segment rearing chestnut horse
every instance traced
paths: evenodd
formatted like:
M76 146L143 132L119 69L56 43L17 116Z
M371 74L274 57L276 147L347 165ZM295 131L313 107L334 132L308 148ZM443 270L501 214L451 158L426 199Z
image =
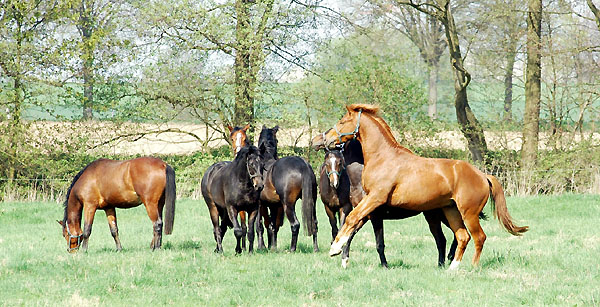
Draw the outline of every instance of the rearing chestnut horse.
M435 159L419 157L400 145L395 139L390 128L378 114L379 107L363 104L355 104L346 107L348 111L336 125L325 133L324 138L325 145L330 148L337 145L356 137L361 143L365 162L362 177L363 188L366 195L347 217L345 223L339 232L330 248L330 257L340 254L343 247L372 212L383 205L418 211L425 211L441 207L458 242L457 252L449 269L456 269L461 261L467 244L472 236L475 243L475 253L472 261L473 265L478 265L481 253L486 237L479 223L479 214L491 196L494 213L504 228L513 235L519 235L527 231L528 227L519 227L514 224L507 208L503 190L497 179L491 175L486 175L470 164L464 161L447 159Z
M148 157L144 157L131 160L119 161L104 159L97 160L89 164L75 176L67 192L64 208L64 217L62 221L58 221L62 226L64 236L68 243L68 252L77 251L80 245L86 251L96 210L101 209L105 211L111 232L118 250L122 249L118 234L116 208L130 208L138 206L143 203L153 224L154 236L150 245L152 249L160 248L162 241L163 219L163 207L166 207L164 220L165 234L170 235L173 229L176 192L175 175L173 168L160 159ZM85 220L83 232L81 228L82 212Z

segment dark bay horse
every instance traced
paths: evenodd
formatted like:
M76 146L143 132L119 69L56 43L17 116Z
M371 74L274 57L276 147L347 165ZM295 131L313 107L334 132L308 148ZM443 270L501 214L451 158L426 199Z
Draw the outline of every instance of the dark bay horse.
M359 141L353 139L344 144L341 150L336 149L328 151L325 156L325 161L321 169L320 188L322 200L332 228L332 235L335 240L338 230L333 209L339 209L340 225L344 224L345 216L362 200L364 193L361 183L364 159L362 155L362 149ZM369 215L375 233L377 249L382 266L387 267L387 262L384 252L383 220L390 219L403 219L417 215L421 212L383 206L375 212ZM438 266L445 266L445 256L446 240L439 222L449 225L440 208L423 212L429 225L429 229L435 240L438 251ZM347 267L349 260L349 251L352 236L344 248L342 255L342 267ZM323 148L323 138L321 134L312 139L313 146L317 149ZM448 257L449 261L453 259L457 245L457 241L453 240ZM345 161L354 161L348 165ZM336 186L335 181L340 182ZM335 178L340 176L339 180Z
M154 235L150 245L152 249L160 248L162 241L163 219L163 207L165 207L164 218L165 234L170 235L173 229L176 191L174 170L160 159L147 157L124 161L117 161L105 159L99 159L89 164L75 176L67 192L66 200L64 204L64 215L63 220L59 222L62 226L64 236L68 243L68 252L77 251L81 243L82 249L87 250L88 243L96 210L100 209L105 210L111 232L118 250L122 249L118 234L116 208L129 208L138 206L143 203L153 224ZM84 231L81 230L81 220L84 215Z
M479 223L479 214L491 197L494 214L506 230L513 235L520 235L528 230L528 226L520 227L514 224L507 208L503 190L497 179L491 175L486 175L470 164L464 161L447 159L433 159L420 157L400 145L395 139L390 128L378 114L378 107L364 104L355 104L346 107L348 112L333 127L324 134L324 145L329 148L355 138L360 141L365 162L362 177L363 188L366 195L347 217L345 223L339 232L330 248L330 257L342 253L342 248L370 215L383 205L417 211L423 211L441 208L450 225L458 242L457 253L449 269L457 269L472 235L475 243L475 252L472 262L474 266L478 265L481 253L486 237Z
M310 164L300 157L290 156L279 159L277 152L277 142L276 135L278 127L270 129L263 126L260 134L258 147L261 155L265 160L264 188L261 193L261 216L263 216L264 225L267 229L269 238L269 248L277 248L277 233L283 222L283 212L286 215L291 225L292 238L290 248L293 253L296 249L300 225L295 212L295 204L298 199L302 198L302 213L303 225L308 235L313 235L313 250L318 252L317 231L316 206L317 189L316 178ZM263 227L258 227L259 245L262 240Z
M237 240L236 253L242 253L241 240L246 234L239 224L237 217L239 211L249 212L249 230L248 234L249 252L253 253L254 229L254 224L258 211L260 192L263 187L262 169L263 165L258 149L254 146L247 146L240 149L233 161L218 162L210 166L205 173L201 182L201 191L209 211L211 218L215 240L217 245L215 252L222 253L222 239L228 227L233 227L235 236Z
M230 132L230 139L232 147L233 156L235 157L242 147L247 146L247 136L246 131L250 128L250 124L246 124L243 128L238 126L233 127L229 125L227 127ZM240 220L240 224L242 228L243 233L247 233L246 218L246 211L240 211L239 214ZM246 236L242 236L242 249L245 250L246 248Z

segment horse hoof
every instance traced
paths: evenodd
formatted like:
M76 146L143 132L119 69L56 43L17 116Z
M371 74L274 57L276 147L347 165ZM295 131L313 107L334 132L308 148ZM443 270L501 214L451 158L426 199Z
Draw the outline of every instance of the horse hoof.
M349 258L343 258L341 263L342 267L342 268L346 269L348 267L349 263Z
M451 264L448 269L449 271L453 271L458 269L460 262L460 261L453 260Z

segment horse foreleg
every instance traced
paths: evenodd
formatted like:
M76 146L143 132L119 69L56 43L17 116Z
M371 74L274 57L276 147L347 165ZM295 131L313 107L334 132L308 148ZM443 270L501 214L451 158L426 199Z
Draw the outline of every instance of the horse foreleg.
M238 255L242 252L241 245L241 238L245 235L237 219L238 214L238 210L233 206L227 206L227 212L231 222L232 222L235 236L237 241L235 250Z
M88 245L88 241L91 234L93 222L96 210L96 206L92 206L92 205L88 203L84 203L84 227L83 236L82 234L83 240L81 246L82 250L87 251Z
M258 238L257 249L266 249L264 242L263 234L264 232L264 228L267 227L268 235L269 249L271 244L271 240L268 228L270 221L269 216L268 209L266 205L260 204L259 207L256 222L256 231ZM263 223L260 222L262 218Z
M445 257L446 239L441 228L441 216L439 216L443 214L440 210L432 210L423 212L425 218L428 223L430 231L433 236L435 240L438 252L438 266L443 267L445 263Z
M331 243L334 240L338 232L337 221L335 216L335 212L332 211L330 207L326 204L324 204L325 211L328 217L331 227L332 240Z
M244 211L240 211L239 214L241 227L244 234L248 233L247 232L246 219L246 212ZM245 234L242 238L242 242L241 242L243 251L244 250L246 250L246 236Z
M343 225L331 246L329 254L331 256L339 255L342 251L342 247L346 244L350 237L350 236L357 228L361 220L365 219L372 211L385 202L385 199L380 201L379 196L371 196L374 194L367 194L360 202L350 213L346 218L344 225Z
M349 251L351 243L353 239L356 234L362 227L366 222L369 219L364 219L362 220L361 220L358 226L354 232L353 230L353 232L345 246L343 247L342 258L342 267L346 269L349 263Z
M248 240L248 251L249 253L253 253L253 246L255 234L254 231L256 217L258 216L258 208L257 210L251 211L249 217L248 223L249 231L247 232Z
M115 242L117 251L121 251L122 249L121 243L119 239L116 214L116 210L115 208L111 208L105 210L111 234Z

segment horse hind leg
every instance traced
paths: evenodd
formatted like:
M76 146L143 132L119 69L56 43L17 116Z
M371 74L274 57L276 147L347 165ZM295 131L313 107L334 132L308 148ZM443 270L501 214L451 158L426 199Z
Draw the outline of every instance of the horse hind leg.
M478 210L477 212L471 211L465 213L464 216L464 221L470 233L473 238L475 246L475 252L472 261L472 266L478 266L479 264L481 253L486 239L486 235L483 230L479 222L479 212L482 210ZM482 209L485 204L485 202L479 207Z
M158 206L158 201L147 201L142 200L146 208L147 213L153 225L153 238L151 242L150 247L152 250L159 249L162 243L162 231L163 227L162 216Z
M297 242L299 233L300 225L299 221L295 213L294 207L294 203L286 202L284 206L285 213L290 223L290 225L292 236L291 242L290 249L291 252L295 252L295 251L297 247Z
M462 217L456 206L451 206L443 208L444 215L445 215L449 223L450 227L454 233L457 241L457 252L448 270L453 270L457 269L461 261L465 251L467 245L470 239L470 236L463 222Z
M114 208L109 208L111 209L106 209L105 211L111 234L115 242L117 251L121 251L122 247L121 243L119 239L117 221L116 213L116 209Z

